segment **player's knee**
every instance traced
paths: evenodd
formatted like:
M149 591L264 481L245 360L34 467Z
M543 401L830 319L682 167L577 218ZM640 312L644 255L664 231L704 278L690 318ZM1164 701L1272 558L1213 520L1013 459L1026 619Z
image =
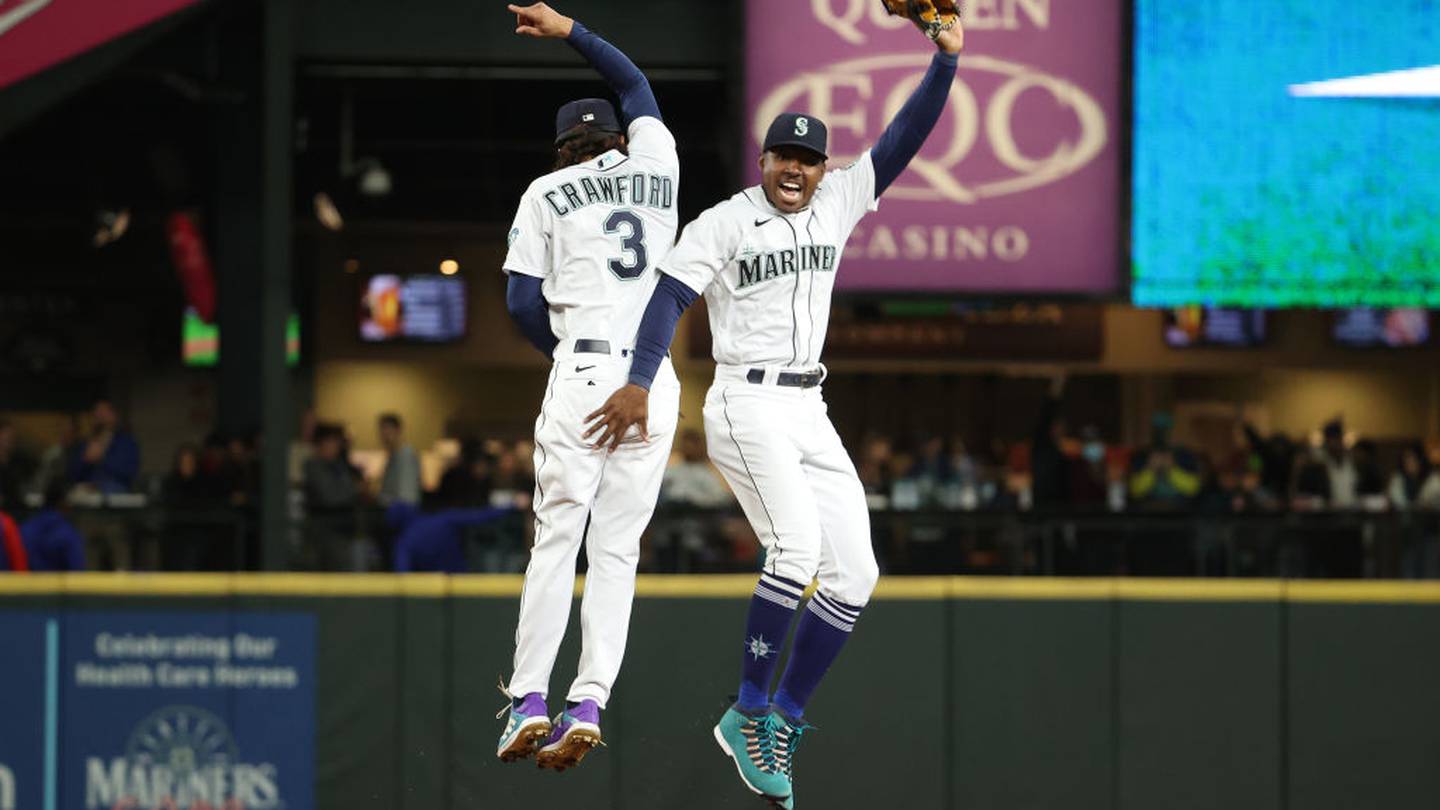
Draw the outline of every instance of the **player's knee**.
M842 593L837 593L836 597L851 605L862 606L868 602L878 583L880 570L872 554L855 562L849 569L843 572L844 587Z

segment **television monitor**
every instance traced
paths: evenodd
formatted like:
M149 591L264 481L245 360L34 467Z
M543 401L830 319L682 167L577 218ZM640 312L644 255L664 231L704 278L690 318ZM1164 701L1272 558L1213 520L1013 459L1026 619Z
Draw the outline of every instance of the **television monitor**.
M1190 306L1165 310L1164 338L1167 345L1173 348L1216 347L1246 348L1260 345L1266 338L1266 316L1263 310Z
M1408 308L1381 309L1371 308L1352 308L1335 312L1332 334L1335 341L1344 346L1367 348L1377 347L1390 348L1403 348L1427 345L1430 339L1430 312L1424 309Z
M1439 68L1440 9L1426 1L1365 4L1362 20L1352 0L1215 0L1203 3L1138 0L1135 4L1132 205L1132 300L1139 306L1168 307L1197 304L1267 308L1440 307L1440 153Z
M215 367L220 359L220 329L218 323L208 323L191 307L186 307L182 316L182 363L190 367ZM299 314L291 313L286 322L286 365L293 367L298 365L300 357L301 328Z
M375 343L402 342L444 343L463 339L466 332L466 285L462 278L435 274L415 275L382 274L370 277L366 282L360 301L360 336L363 341Z

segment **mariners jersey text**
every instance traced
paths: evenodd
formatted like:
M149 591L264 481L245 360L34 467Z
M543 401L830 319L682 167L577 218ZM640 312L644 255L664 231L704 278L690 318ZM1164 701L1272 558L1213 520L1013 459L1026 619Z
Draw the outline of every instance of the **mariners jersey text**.
M838 251L834 245L817 245L811 244L795 249L787 249L737 258L736 263L738 274L737 289L745 288L755 284L783 277L796 272L819 271L834 272Z

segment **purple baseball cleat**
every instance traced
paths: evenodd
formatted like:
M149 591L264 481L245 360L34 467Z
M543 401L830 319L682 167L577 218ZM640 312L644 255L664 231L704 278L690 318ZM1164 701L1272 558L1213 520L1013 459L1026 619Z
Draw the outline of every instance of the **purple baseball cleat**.
M548 742L536 753L537 765L541 768L550 768L560 772L577 765L594 748L603 744L599 722L600 709L594 700L585 699L578 704L567 708L558 718Z
M501 761L508 763L531 756L550 734L551 726L544 698L537 692L531 692L501 710L496 716L498 720L509 710L509 719L498 744L497 755Z

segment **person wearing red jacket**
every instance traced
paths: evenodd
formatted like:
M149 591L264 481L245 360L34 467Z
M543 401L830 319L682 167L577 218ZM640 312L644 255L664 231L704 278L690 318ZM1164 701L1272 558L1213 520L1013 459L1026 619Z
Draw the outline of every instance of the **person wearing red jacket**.
M29 570L28 559L21 537L21 533L12 518L7 514L0 512L0 571L13 571L20 572Z

